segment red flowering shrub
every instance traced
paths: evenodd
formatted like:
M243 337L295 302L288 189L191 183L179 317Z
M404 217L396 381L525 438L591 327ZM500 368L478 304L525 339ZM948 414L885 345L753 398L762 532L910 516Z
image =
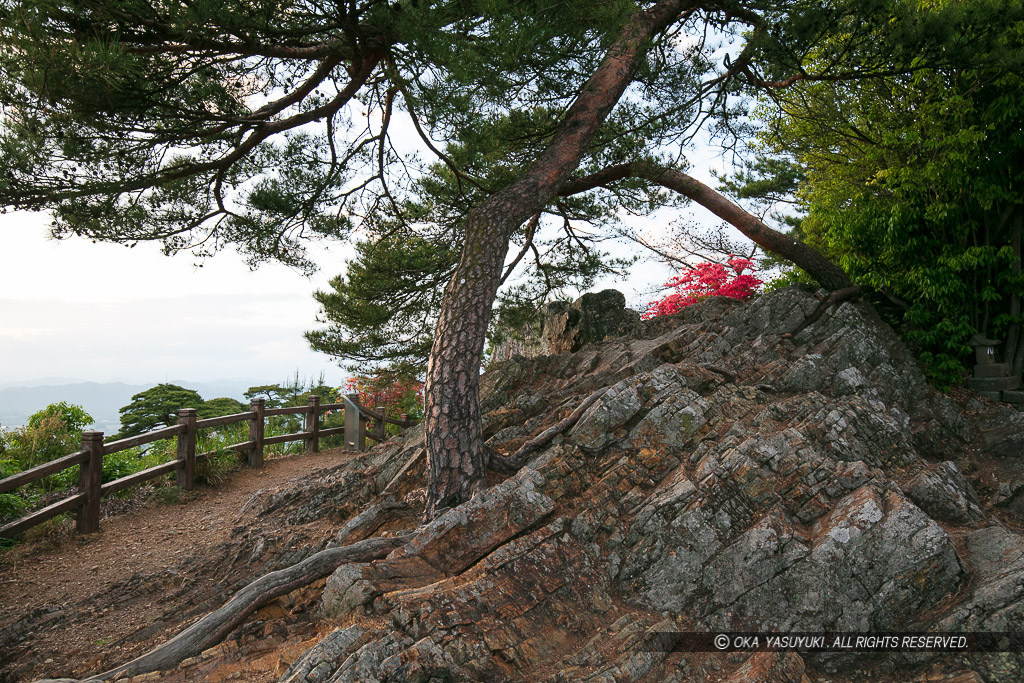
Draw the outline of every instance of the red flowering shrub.
M416 380L405 378L383 371L372 375L361 375L349 378L345 385L345 393L359 393L359 403L366 407L385 406L390 414L405 413L416 419L422 418L423 392L423 383Z
M730 257L726 264L704 262L665 283L665 287L672 287L674 291L663 298L650 303L647 311L643 314L642 319L648 319L659 316L672 314L705 298L713 296L724 296L741 300L745 300L755 293L763 282L753 275L754 263L749 259L738 257Z

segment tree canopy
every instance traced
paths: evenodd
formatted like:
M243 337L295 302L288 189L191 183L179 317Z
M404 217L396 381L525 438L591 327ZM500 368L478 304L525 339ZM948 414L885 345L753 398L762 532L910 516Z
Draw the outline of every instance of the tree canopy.
M9 459L16 464L15 471L24 470L63 456L77 449L80 444L82 431L93 423L93 418L81 406L62 401L48 405L30 416L26 427L0 431L0 462Z
M980 66L973 68L921 69L904 78L848 83L842 87L798 86L778 98L783 107L768 111L764 148L790 155L789 171L765 175L764 168L786 168L786 158L763 159L755 173L741 177L743 191L757 195L774 190L772 179L790 178L804 212L798 232L841 265L851 278L877 292L879 304L921 349L934 378L946 385L958 381L973 350L966 343L976 334L1004 341L1004 359L1018 375L1024 360L1020 304L1024 283L1020 270L1022 223L1024 219L1024 133L1019 125L1024 111L1024 81L1018 71ZM1024 55L1024 24L1009 22L998 27L993 19L995 37L990 46L1001 55ZM949 51L962 49L960 36L947 36Z
M28 429L40 429L45 422L55 420L62 422L67 432L78 433L84 430L93 423L93 418L85 411L83 407L76 404L71 404L64 401L60 401L49 405L33 414L28 419Z
M55 232L119 241L159 240L168 252L191 249L203 255L232 244L255 261L272 258L304 266L303 240L350 236L355 226L377 238L402 226L456 244L467 209L515 178L544 149L577 94L631 14L654 4L625 1L383 3L375 1L328 5L290 0L249 3L60 3L8 0L0 5L0 103L4 111L0 197L8 207L53 210ZM961 53L986 35L991 12L1007 3L986 1L922 12L910 1L787 2L770 11L759 3L680 3L672 20L655 34L628 87L579 163L583 175L616 163L652 157L685 171L685 146L705 124L726 135L744 135L739 99L743 87L781 89L791 80L841 82L854 75L891 73L921 63L948 64L937 36L959 30ZM609 219L624 205L638 211L666 200L641 191L636 183L582 198L561 197L544 211L571 221ZM438 161L433 166L421 164L403 135L418 130ZM402 114L409 123L396 134L395 121Z
M338 396L338 388L325 384L325 378L322 374L316 378L300 379L297 371L294 376L282 384L272 384L249 387L244 394L245 398L250 400L258 398L264 399L266 408L294 407L306 404L307 396L311 394L317 394L323 403L335 402Z
M116 437L125 438L141 434L159 428L176 424L178 419L178 411L183 408L200 408L204 402L199 393L173 384L162 383L132 396L131 402L119 410L121 417L121 430Z
M736 226L759 245L796 262L827 288L848 286L848 275L812 247L770 228L686 173L692 141L707 132L730 145L750 134L746 98L815 83L831 89L867 79L881 82L993 60L1000 22L1019 21L1020 0L924 3L908 0L790 0L786 2L681 0L384 2L371 0L326 5L302 0L174 3L6 0L0 3L1 202L8 207L53 210L56 233L131 243L158 239L168 252L190 250L203 255L232 244L255 261L271 258L305 267L304 240L357 237L367 242L349 274L336 281L340 334L311 335L315 345L333 336L351 354L351 320L378 320L380 359L418 353L431 342L425 394L430 516L466 498L482 483L484 463L476 379L495 296L516 268L533 268L521 300L554 287L552 275L575 277L610 267L598 252L602 231L624 211L645 214L660 206L696 202ZM431 282L432 295L382 302L374 284L386 284L390 293L409 286L394 264L428 246L411 278ZM358 269L388 273L388 282L374 283ZM320 297L329 312L336 301L329 292Z
M235 414L246 412L247 408L238 400L228 397L219 397L204 401L200 406L197 406L197 415L199 419L203 419Z

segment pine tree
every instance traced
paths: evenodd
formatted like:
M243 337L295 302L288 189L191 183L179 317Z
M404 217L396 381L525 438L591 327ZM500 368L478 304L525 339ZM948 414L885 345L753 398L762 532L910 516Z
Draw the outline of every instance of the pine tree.
M842 83L861 78L892 78L929 64L933 69L967 59L990 38L994 7L1008 23L1020 16L1019 0L924 4L907 0L798 0L780 3L679 0L396 2L311 3L304 0L175 3L9 0L0 4L0 202L9 207L53 210L55 234L125 242L160 240L166 250L208 254L231 244L255 262L271 258L308 268L302 245L309 239L348 239L358 226L383 245L390 236L421 234L455 248L438 263L451 269L436 318L427 370L428 517L465 499L482 484L485 455L480 432L477 378L487 325L513 242L521 259L532 251L549 218L579 247L581 223L598 227L614 220L620 206L643 213L666 203L698 202L732 223L765 248L793 260L830 289L850 284L844 272L812 248L773 230L685 173L687 145L707 128L732 141L745 135L745 95L781 92L797 83ZM449 175L443 190L396 139L397 119L404 118ZM937 48L952 30L963 36L964 49L948 55ZM454 210L442 221L430 210L436 197ZM404 343L426 345L421 326Z

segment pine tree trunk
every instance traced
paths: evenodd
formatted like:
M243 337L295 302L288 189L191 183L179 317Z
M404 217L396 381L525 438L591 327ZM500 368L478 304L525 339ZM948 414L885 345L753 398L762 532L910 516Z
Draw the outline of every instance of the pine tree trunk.
M694 3L690 0L663 0L629 21L569 110L543 154L523 176L470 212L465 222L465 242L459 263L447 289L436 329L427 370L425 425L428 461L428 481L427 520L469 498L483 480L485 463L479 407L478 378L486 331L510 239L519 225L544 207L556 196L559 186L574 172L592 139L633 78L637 63L648 47L650 38L677 20L684 11Z
M807 272L826 288L832 290L848 289L854 285L843 270L811 246L793 237L772 229L757 218L698 180L678 171L669 169L659 169L648 167L644 176L695 201L734 226L750 239L765 250L788 259Z
M461 260L452 279L448 284L427 367L425 428L428 459L428 519L469 498L483 478L485 462L478 394L478 377L488 323L511 233L517 226L507 216L498 215L489 204L470 214Z
M643 162L614 165L588 176L571 180L560 187L559 194L566 196L582 192L627 178L642 178L679 193L707 209L730 224L764 250L790 260L813 277L825 288L833 291L852 288L853 284L845 272L813 247L792 236L772 229L757 218L716 191L692 177L677 170Z

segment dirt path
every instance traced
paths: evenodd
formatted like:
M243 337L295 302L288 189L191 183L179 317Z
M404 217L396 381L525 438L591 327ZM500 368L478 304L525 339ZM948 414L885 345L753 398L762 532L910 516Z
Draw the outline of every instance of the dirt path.
M291 479L346 462L356 455L352 452L336 449L319 453L294 455L268 460L263 470L239 469L216 487L199 487L181 504L155 504L120 516L102 519L100 532L86 536L73 534L56 543L43 541L23 543L0 556L0 632L14 628L29 613L44 610L55 615L53 626L29 634L33 651L47 653L52 669L80 668L83 661L61 661L60 653L79 653L119 639L152 623L152 615L147 613L145 603L127 610L103 609L86 623L79 622L73 630L58 628L85 595L101 593L135 576L151 574L179 564L185 557L201 557L229 539L232 529L246 521L239 516L250 497L261 489L275 489ZM207 578L187 575L181 577L182 583ZM0 655L0 665L10 664L6 655ZM39 617L33 617L34 629L39 627ZM5 673L0 671L0 680L5 680Z

